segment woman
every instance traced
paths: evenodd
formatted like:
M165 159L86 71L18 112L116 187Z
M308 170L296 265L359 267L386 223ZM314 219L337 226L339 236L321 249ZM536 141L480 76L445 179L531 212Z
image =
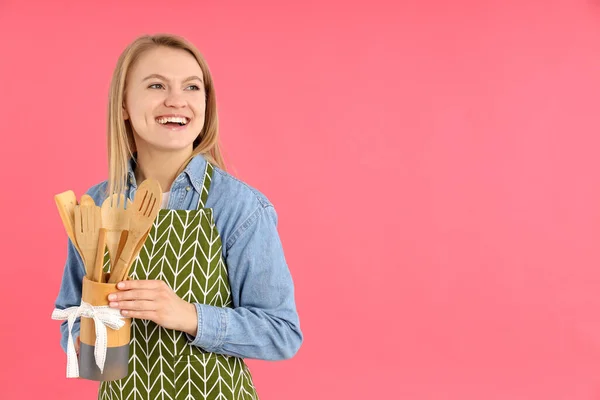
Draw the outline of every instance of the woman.
M163 190L163 207L140 255L131 266L130 280L117 284L118 292L109 295L110 307L120 310L123 316L132 318L129 375L121 380L101 383L99 390L100 399L183 399L194 398L254 399L258 397L243 358L278 360L291 358L301 346L302 337L295 305L293 284L276 228L277 216L273 206L262 193L226 173L219 148L216 100L210 71L200 52L184 39L171 35L142 36L127 47L119 59L111 83L108 114L108 143L109 179L93 187L87 192L99 206L110 193L124 193L132 200L139 183L146 179L157 179ZM80 305L84 265L69 241L68 256L56 308L62 309ZM63 350L67 351L68 328L65 321L61 326ZM79 320L73 330L79 352ZM157 240L165 240L162 246L155 246Z

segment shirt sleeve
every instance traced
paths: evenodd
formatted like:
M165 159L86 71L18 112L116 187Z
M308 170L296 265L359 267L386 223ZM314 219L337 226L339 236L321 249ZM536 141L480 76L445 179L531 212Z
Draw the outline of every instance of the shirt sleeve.
M79 306L81 302L82 292L82 282L85 275L85 268L82 260L70 239L68 239L68 245L67 258L64 269L60 289L55 302L55 308L64 309L74 306ZM68 321L63 321L60 326L61 334L61 346L66 354L68 339ZM79 336L80 328L80 318L77 318L72 329L72 335L74 340Z
M196 338L186 334L191 344L202 348L206 351L239 357L269 360L278 360L291 358L296 354L303 340L294 298L294 286L277 229L277 215L273 205L261 206L240 226L235 242L228 247L226 260L234 308L212 306L204 304L195 303L198 319L198 324Z

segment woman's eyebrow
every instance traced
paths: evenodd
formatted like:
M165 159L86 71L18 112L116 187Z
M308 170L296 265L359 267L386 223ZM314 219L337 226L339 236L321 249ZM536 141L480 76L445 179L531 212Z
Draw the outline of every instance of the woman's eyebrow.
M168 81L168 79L163 76L159 74L151 74L143 79L142 82L147 81L145 80L155 79L157 78L166 81ZM183 80L183 83L193 80L197 80L201 82L203 85L203 81L200 77L196 76L191 76Z

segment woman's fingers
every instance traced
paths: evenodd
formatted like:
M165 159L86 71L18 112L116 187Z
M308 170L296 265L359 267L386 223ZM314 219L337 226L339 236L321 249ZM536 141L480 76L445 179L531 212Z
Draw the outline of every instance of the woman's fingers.
M124 316L131 318L142 319L151 320L155 322L158 322L154 319L156 319L156 313L153 311L137 311L123 310L122 312Z
M118 302L130 300L154 300L157 295L156 290L142 289L135 289L131 290L127 290L113 293L108 296L108 300L112 302Z
M112 302L108 305L111 307L123 310L136 311L155 311L157 307L156 302L149 300L124 300L126 301Z

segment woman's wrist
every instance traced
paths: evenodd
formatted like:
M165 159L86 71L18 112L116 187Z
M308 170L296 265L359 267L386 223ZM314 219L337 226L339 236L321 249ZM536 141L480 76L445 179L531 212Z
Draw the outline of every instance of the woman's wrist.
M185 312L182 313L182 327L181 331L190 335L194 337L197 335L198 319L196 307L193 303L185 302Z

